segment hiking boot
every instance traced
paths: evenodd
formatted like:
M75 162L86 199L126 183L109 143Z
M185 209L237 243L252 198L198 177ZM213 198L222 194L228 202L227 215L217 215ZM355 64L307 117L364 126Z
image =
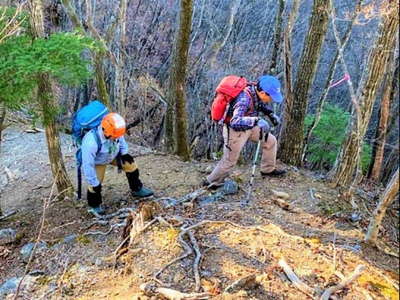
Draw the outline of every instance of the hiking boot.
M201 184L201 186L211 190L215 190L224 185L223 183L211 182L213 183L208 182L208 180L206 179L204 179Z
M260 172L262 177L263 177L263 178L268 176L271 177L280 177L286 174L286 171L285 170L281 170L275 169L272 171L267 173L265 172Z
M138 191L131 191L131 195L134 197L138 197L143 198L151 196L154 194L153 191L147 188L142 186L140 190Z
M100 206L96 206L98 207L92 207L87 211L90 213L91 213L96 216L99 215L103 215L105 214L105 210Z

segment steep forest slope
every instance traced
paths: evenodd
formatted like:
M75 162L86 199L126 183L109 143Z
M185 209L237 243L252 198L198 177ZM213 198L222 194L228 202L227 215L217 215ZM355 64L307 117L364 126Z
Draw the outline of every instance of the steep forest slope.
M0 246L0 297L12 299L18 279L28 270L19 292L20 299L151 299L140 291L140 285L149 282L183 292L203 291L209 293L211 299L305 299L309 298L289 281L278 261L284 260L299 278L311 288L305 293L318 295L352 273L359 264L367 267L358 279L336 293L336 299L398 299L398 258L362 244L369 216L375 205L374 195L360 189L355 203L361 208L355 211L350 204L342 201L339 193L325 185L321 175L293 167L283 179L263 179L256 177L252 200L249 206L242 208L240 202L245 198L250 171L249 165L238 166L232 177L239 187L238 192L233 185L232 194L211 191L178 205L175 200L199 189L199 183L215 162L183 162L176 157L131 144L131 152L135 154L144 183L154 189L157 195L144 205L129 197L125 176L112 169L107 171L104 194L109 219L96 219L88 213L85 201L67 199L59 202L52 192L52 181L47 159L45 136L42 132L30 133L20 126L7 128L1 150L0 183L0 204L4 214L16 210L14 215L0 221L0 229L12 229L17 232L14 241ZM391 207L384 221L384 227L380 237L382 248L398 250L397 214ZM62 139L66 165L71 178L75 178L74 153L70 137L65 135ZM123 227L128 208L132 208L133 225L125 229L128 243L122 244ZM26 246L37 240L40 232L40 241L30 262ZM193 253L167 266L189 249ZM184 235L185 228L192 225L194 229ZM140 211L143 220L134 219ZM189 247L183 250L182 242ZM244 280L232 285L238 279Z

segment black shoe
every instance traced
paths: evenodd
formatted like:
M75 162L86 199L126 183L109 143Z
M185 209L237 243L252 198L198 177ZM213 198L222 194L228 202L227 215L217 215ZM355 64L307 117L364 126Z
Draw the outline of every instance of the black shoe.
M283 170L274 169L274 170L268 173L262 172L260 172L262 177L268 177L266 176L273 177L280 177L286 174L286 172L287 171Z
M212 190L215 190L224 185L222 184L224 183L211 182L213 183L208 182L208 180L206 179L204 179L201 184L202 187Z

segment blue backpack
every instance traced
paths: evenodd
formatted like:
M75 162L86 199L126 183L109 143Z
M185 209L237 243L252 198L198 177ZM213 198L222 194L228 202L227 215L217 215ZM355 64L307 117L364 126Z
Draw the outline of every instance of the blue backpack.
M82 198L81 197L81 186L82 178L81 171L82 159L82 155L81 146L83 138L89 131L93 131L98 147L97 154L101 148L101 143L100 138L97 131L97 127L100 125L102 120L105 115L109 113L108 108L102 103L100 101L94 100L76 112L73 117L72 126L72 135L74 144L77 148L76 155L77 168L78 184L78 199Z

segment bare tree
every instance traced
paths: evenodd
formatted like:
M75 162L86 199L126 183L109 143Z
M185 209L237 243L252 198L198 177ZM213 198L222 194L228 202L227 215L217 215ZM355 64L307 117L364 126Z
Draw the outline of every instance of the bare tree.
M120 0L119 17L119 26L118 35L119 37L118 44L115 51L116 51L117 63L115 67L115 80L114 93L116 100L118 111L121 116L126 117L125 92L125 85L123 69L125 60L122 51L124 51L126 44L126 24L127 4L127 0Z
M190 156L187 138L187 120L185 87L186 85L186 72L188 56L188 52L190 41L190 37L193 5L192 0L181 0L180 15L179 29L176 36L174 55L170 80L170 95L169 99L175 99L175 129L176 153L185 160L189 160Z
M38 75L38 87L37 94L42 113L42 118L44 123L49 157L51 169L60 197L67 196L72 196L73 191L73 187L66 171L61 150L59 134L57 128L54 113L57 109L58 105L54 97L53 84L48 73L42 73ZM45 36L44 28L43 5L42 0L30 0L31 12L31 19L33 36L36 38L44 38Z
M388 59L394 49L394 42L398 33L399 22L397 5L391 2L387 2L382 8L383 12L381 23L380 22L378 37L368 59L369 63L366 68L362 81L359 85L356 95L351 91L353 106L351 119L344 143L342 145L334 166L328 175L333 187L340 186L347 187L354 183L355 178L354 174L358 167L363 140L371 115L373 105L379 85L380 85L388 63ZM336 28L334 22L334 12L332 17L334 29ZM346 65L341 54L343 67ZM337 40L338 44L341 42Z
M277 67L277 62L279 55L281 47L282 33L283 13L285 5L285 1L283 0L279 0L279 4L278 11L276 15L275 27L274 32L274 37L272 53L271 57L268 63L264 73L276 74L278 73L276 69ZM293 5L297 5L299 4L295 4Z
M378 127L377 127L374 141L373 142L373 159L370 171L369 178L375 181L378 181L380 177L383 160L387 133L391 102L395 101L394 97L395 85L399 75L399 66L397 63L397 67L394 67L394 54L391 58L392 63L389 64L394 68L389 68L384 81L383 93L380 106Z
M301 164L303 145L303 130L308 100L309 91L315 75L319 60L321 47L327 30L328 24L330 4L327 0L314 0L313 9L308 32L296 76L293 92L293 97L286 99L284 111L284 117L285 121L281 129L281 134L279 156L284 162L299 166Z
M340 57L339 54L339 49L337 49L334 57L332 61L329 69L327 78L325 84L324 90L318 100L318 104L314 118L311 124L307 129L305 135L303 148L302 161L304 160L306 153L308 144L314 130L317 127L321 117L322 111L324 106L331 86L333 82L333 78L336 68L338 62ZM342 52L350 38L353 26L359 14L363 0L358 0L355 9L345 33L341 40Z
M371 218L367 233L365 237L366 242L374 245L376 244L380 226L385 215L387 209L393 201L398 193L399 189L399 169L393 174L393 175L389 183L386 188L384 193L381 197L378 205L374 212L373 216Z
M286 106L292 105L293 101L293 86L292 55L291 51L292 47L291 48L292 42L292 32L294 23L297 17L298 10L300 5L300 0L294 0L292 6L288 19L286 29L284 33L284 49L283 53L284 61L284 69L285 91L285 96Z

